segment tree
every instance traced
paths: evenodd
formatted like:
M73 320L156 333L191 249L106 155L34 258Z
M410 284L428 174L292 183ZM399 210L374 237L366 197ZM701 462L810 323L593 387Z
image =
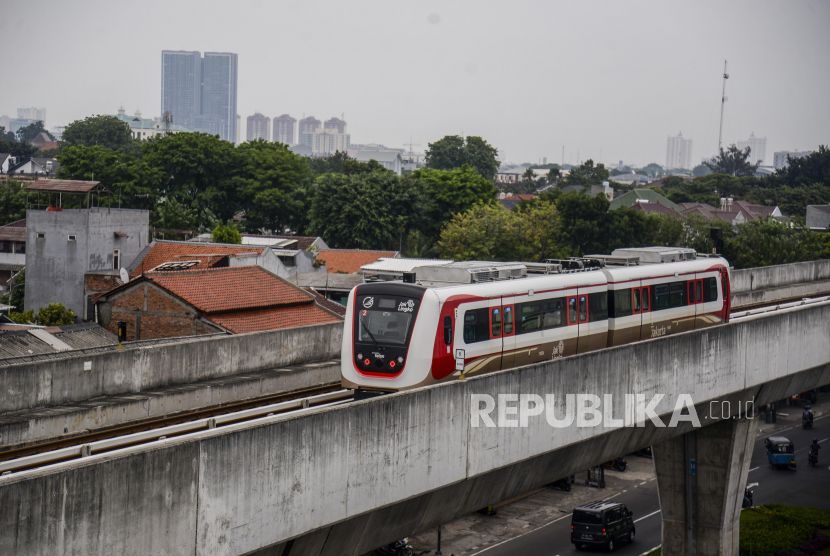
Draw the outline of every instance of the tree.
M97 115L88 117L83 120L76 120L67 126L62 135L62 141L65 146L102 146L114 151L122 149L128 152L136 152L138 140L134 139L129 125L113 116L105 116Z
M17 130L17 140L24 143L29 143L37 137L41 132L45 132L49 138L53 141L55 140L52 134L45 130L43 121L38 120Z
M738 269L815 260L830 257L830 253L822 245L823 234L812 233L805 225L802 217L787 223L780 222L772 218L766 218L739 224L737 235L724 243L724 254L733 266Z
M753 176L760 163L752 164L747 160L750 154L750 147L740 150L733 144L728 147L725 151L721 149L719 155L711 162L704 163L712 172L726 174L736 176Z
M640 169L640 173L645 175L649 175L657 177L663 176L665 172L663 167L656 163L651 163Z
M20 313L25 309L25 268L14 276L10 285L11 291L9 298L8 304L14 306Z
M223 221L231 219L240 207L234 180L245 162L236 156L233 144L209 134L193 132L189 133L178 133L142 143L143 161L150 171L153 188L161 196L174 199L183 206L199 213L209 207Z
M38 148L28 143L20 142L12 139L7 141L0 140L0 152L8 153L15 157L20 162L22 162L35 154Z
M197 227L197 215L195 210L184 207L173 198L164 198L155 206L150 215L150 222L152 227L161 229L192 230Z
M4 126L0 126L0 142L12 142L16 141L16 137L14 133L10 131L8 132L6 131Z
M151 169L141 160L123 150L114 151L102 145L88 146L81 145L62 149L58 159L61 164L58 170L58 177L62 179L83 180L97 180L114 194L112 201L114 206L123 208L152 209L156 204L159 194ZM65 198L65 203L69 200Z
M26 193L22 184L15 180L11 180L5 185L0 184L0 225L8 223L25 218L26 214Z
M390 249L399 250L402 246L403 238L422 227L425 214L428 208L421 181L410 176L400 177L391 172L377 171L372 173L349 176L341 174L326 174L318 176L314 190L309 215L310 232L325 238L328 245L337 248Z
M700 177L712 173L712 171L707 164L701 164L694 167L691 174L695 177Z
M794 158L788 157L788 166L782 168L777 171L775 176L779 182L791 187L805 186L819 183L830 187L830 149L824 145L820 145L818 151L814 152L807 156L799 158Z
M425 161L428 168L443 170L453 170L466 164L475 169L486 179L493 180L499 166L497 149L493 147L480 137L473 136L464 138L457 136L447 136L434 143L430 143L425 153Z
M241 171L234 181L241 208L245 211L247 229L252 231L261 230L272 231L277 234L281 234L288 230L297 230L304 227L307 208L305 195L312 182L312 173L306 161L289 150L284 144L272 143L260 140L243 143L237 148L235 155L241 163Z
M497 191L492 182L483 177L471 167L465 164L460 168L449 171L430 169L420 169L413 172L411 177L422 182L428 208L425 223L424 232L430 240L436 239L445 223L452 219L455 214L465 212L475 205L480 204L496 205Z
M441 257L457 260L486 260L503 261L516 259L516 249L521 239L517 236L518 224L521 217L518 213L505 210L498 206L486 205L477 205L465 213L456 215L443 229L437 245Z
M35 319L33 309L28 311L22 311L20 312L10 311L8 315L10 319L14 322L18 324L34 324Z
M43 326L54 326L69 325L74 323L76 316L74 312L59 303L50 303L47 307L42 307L34 316L34 323Z
M213 242L217 243L234 244L242 244L242 237L239 231L235 228L229 225L225 225L214 228L211 234Z
M583 185L587 186L594 185L599 185L608 180L610 175L609 171L600 163L595 166L593 160L589 159L579 166L571 169L569 174L566 178L567 185Z

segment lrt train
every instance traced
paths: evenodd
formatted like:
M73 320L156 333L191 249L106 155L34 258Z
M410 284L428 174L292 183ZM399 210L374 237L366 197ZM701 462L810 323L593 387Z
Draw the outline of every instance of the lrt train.
M696 254L692 249L653 248L616 250L611 256L600 255L541 264L468 262L416 267L398 280L368 282L355 287L349 294L343 339L341 382L344 388L355 389L357 399L459 379L729 322L730 308L730 279L728 262L721 257Z

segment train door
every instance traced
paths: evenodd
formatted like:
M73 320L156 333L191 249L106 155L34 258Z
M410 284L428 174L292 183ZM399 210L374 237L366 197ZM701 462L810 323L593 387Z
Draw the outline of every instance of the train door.
M502 331L503 323L503 311L501 305L501 297L489 298L488 308L489 316L489 325L490 341L488 344L489 357L492 357L492 362L487 364L488 370L498 370L504 368L502 365L503 341Z
M636 288L639 292L641 332L640 337L641 340L649 339L651 336L652 309L651 286L641 286L643 287Z
M723 298L723 310L722 317L724 322L728 322L731 310L731 288L728 269L724 268L720 268L721 287Z
M580 293L575 297L576 301L576 309L578 333L577 349L577 353L582 353L592 350L587 337L590 333L588 325L589 321L589 310L588 297L587 293ZM569 325L571 323L569 314ZM569 313L570 311L570 302L569 304Z
M688 281L687 285L688 293L688 302L690 307L694 307L694 327L695 329L704 327L706 325L704 317L705 311L705 306L703 300L703 279L696 275L695 279Z
M514 367L515 353L516 346L515 325L514 304L506 304L503 299L501 308L502 318L502 344L503 348L502 357L502 369L506 369Z

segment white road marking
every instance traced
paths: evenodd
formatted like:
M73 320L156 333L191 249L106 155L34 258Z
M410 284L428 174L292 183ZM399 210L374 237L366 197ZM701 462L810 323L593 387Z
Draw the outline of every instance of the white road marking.
M657 545L657 546L640 555L641 556L647 556L655 551L659 548L661 548L662 545Z
M750 488L755 487L759 485L760 484L756 482L747 485L746 488Z
M610 500L610 499L620 495L622 493L617 493L603 500L604 501Z
M476 556L485 552L493 548L501 545L521 537L532 533L538 530L548 526L563 519L572 517L572 515L568 514L545 524L537 528L527 532L521 535L503 541L486 548L478 552L472 554L469 556Z
M756 467L751 469L748 471L750 472L754 471L760 468L758 467Z
M824 438L826 439L819 440L819 444L820 443L824 442L828 440L828 438Z
M786 413L777 412L777 415L788 416L790 415L787 413Z
M644 482L640 483L640 486L644 485L648 482L646 481L642 481Z
M657 510L657 511L651 513L636 520L634 520L634 523L636 523L661 512L661 510Z

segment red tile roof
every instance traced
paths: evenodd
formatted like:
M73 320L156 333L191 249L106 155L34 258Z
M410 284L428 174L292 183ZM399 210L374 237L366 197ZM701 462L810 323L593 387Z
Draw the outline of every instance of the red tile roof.
M313 304L295 306L210 315L207 318L226 329L238 334L252 332L341 321L338 317Z
M321 262L325 261L328 273L335 273L339 272L351 274L358 272L361 266L372 263L383 257L395 257L398 252L388 251L373 251L357 250L332 249L328 250L321 250L316 260Z
M261 254L265 248L254 246L233 246L209 243L164 241L154 241L150 246L143 259L134 263L135 267L131 274L131 278L141 275L142 271L147 272L165 262L176 262L198 260L199 264L192 268L197 269L210 268L227 255L238 255L248 253Z
M303 287L302 289L314 297L317 304L344 317L346 313L346 307L338 303L328 299L310 287Z
M223 268L149 273L145 277L194 306L199 311L207 314L261 308L287 306L313 303L313 297L309 294L273 274L258 266L224 267Z

